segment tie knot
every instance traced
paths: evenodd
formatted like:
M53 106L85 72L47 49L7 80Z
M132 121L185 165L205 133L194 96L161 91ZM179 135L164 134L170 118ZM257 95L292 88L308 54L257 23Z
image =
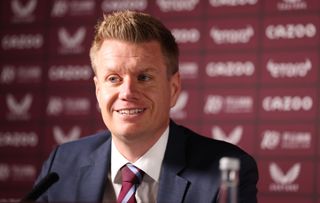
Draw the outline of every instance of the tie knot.
M122 178L122 182L129 182L133 184L139 184L141 183L144 172L138 168L133 165L129 163L121 169Z

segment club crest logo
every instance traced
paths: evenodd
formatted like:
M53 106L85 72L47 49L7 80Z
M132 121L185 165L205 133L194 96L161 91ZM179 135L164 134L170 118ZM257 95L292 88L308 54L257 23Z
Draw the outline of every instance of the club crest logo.
M242 137L243 133L243 127L241 126L237 126L228 134L219 127L218 126L214 126L212 129L212 138L219 140L222 140L236 145L239 144L240 141Z

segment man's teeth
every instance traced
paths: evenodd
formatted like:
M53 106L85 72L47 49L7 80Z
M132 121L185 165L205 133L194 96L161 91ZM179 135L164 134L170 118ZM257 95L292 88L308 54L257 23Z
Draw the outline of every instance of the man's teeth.
M143 109L125 109L121 110L118 110L119 113L123 115L130 115L137 114L143 112Z

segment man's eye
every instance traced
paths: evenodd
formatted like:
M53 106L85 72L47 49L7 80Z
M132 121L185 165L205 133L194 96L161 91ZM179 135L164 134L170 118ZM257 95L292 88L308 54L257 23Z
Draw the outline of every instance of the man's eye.
M138 80L141 81L149 81L151 78L151 76L146 74L141 74L138 76Z
M108 81L112 83L116 83L121 81L121 78L119 76L115 75L112 75L108 77L107 80Z

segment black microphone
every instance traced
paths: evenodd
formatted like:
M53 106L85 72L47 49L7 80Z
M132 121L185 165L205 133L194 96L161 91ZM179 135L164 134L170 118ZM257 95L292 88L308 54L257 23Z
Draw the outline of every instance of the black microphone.
M50 187L59 180L59 177L57 173L55 172L51 172L53 173L50 173L41 180L31 191L31 192L26 195L20 202L32 202L37 200L41 195L47 191L49 187Z

